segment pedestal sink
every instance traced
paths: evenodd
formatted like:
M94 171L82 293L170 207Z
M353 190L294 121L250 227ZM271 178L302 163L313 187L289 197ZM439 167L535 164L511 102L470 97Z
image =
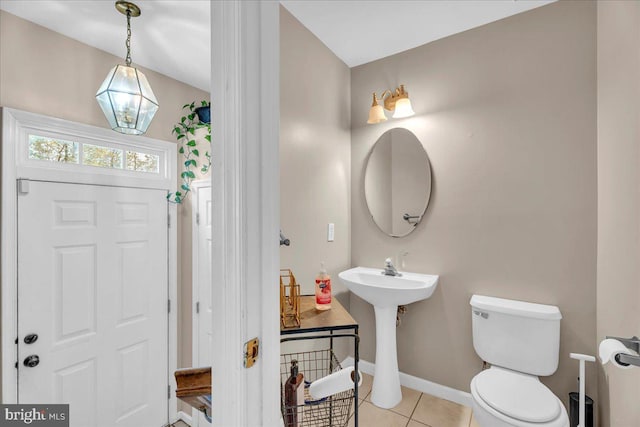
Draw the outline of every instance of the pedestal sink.
M383 269L357 267L339 273L339 277L349 290L374 306L376 322L376 347L375 370L371 395L371 402L379 407L388 409L397 405L402 399L397 359L396 332L396 319L397 307L429 298L433 293L438 283L438 276L405 272L401 272L401 276L386 276Z

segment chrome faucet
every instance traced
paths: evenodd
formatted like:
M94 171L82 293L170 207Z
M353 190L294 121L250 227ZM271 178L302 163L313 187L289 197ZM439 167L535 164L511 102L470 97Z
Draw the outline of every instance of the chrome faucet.
M385 266L383 274L389 276L402 276L402 274L398 272L394 265L393 264L391 258L387 258L385 261Z

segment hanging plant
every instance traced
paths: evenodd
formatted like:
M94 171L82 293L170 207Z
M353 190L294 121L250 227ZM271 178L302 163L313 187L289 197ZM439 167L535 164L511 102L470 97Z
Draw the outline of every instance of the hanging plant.
M210 153L211 141L211 128L210 121L204 121L209 119L210 103L207 101L201 101L201 106L196 107L194 102L184 105L182 109L188 111L174 127L172 131L176 138L180 146L178 151L184 158L184 169L181 173L182 183L179 190L174 193L169 193L167 198L170 202L180 204L188 195L191 191L191 183L196 177L195 171L199 171L203 175L209 171L211 164L211 157ZM206 128L208 133L204 136L206 149L203 154L196 143L196 130Z

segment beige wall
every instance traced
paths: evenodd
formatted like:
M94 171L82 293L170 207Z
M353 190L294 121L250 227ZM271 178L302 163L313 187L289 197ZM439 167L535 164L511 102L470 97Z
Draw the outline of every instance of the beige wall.
M623 336L640 335L640 80L640 3L625 1L598 2L597 14L598 22L598 252L597 291L597 338L601 341L606 335ZM640 394L640 369L624 370L598 365L599 372L600 420L603 427L628 427L640 425L640 406L637 401Z
M303 294L313 294L314 281L323 260L331 276L334 293L344 293L346 288L338 283L337 273L350 266L350 69L285 9L281 6L280 27L281 76L280 157L281 226L284 233L291 241L291 247L281 246L281 268L291 268L302 287ZM335 242L327 242L327 223L335 223Z
M406 270L440 275L439 287L429 300L410 305L398 333L399 368L403 372L468 392L471 378L480 371L483 364L473 350L469 301L473 293L558 305L563 313L560 365L556 375L542 380L564 401L576 387L577 364L569 359L568 352L595 353L596 263L596 4L591 2L558 2L352 69L352 265L382 267L385 258L407 250ZM422 141L430 158L433 176L433 190L429 207L422 223L406 238L393 239L380 232L369 217L363 194L364 159L379 136L391 127L407 127ZM400 85L406 84L416 116L375 125L366 125L371 93ZM361 326L361 358L374 362L375 341L373 308L353 295L350 307ZM589 370L588 394L597 399L594 368Z
M95 99L95 93L110 69L117 63L122 63L124 59L94 48L0 10L0 106L14 108L96 126L108 128L107 122ZM149 81L159 102L160 107L146 135L153 138L175 142L171 130L182 114L181 108L184 104L210 98L208 93L147 69L142 69ZM179 215L185 219L179 222L179 239L184 229L186 238L178 242L180 273L191 271L190 214L179 207ZM191 312L182 311L179 315L184 325L179 325L179 340L185 338L185 342L179 342L179 366L189 366L191 359ZM191 307L191 280L179 281L179 299L185 300L187 309ZM189 279L189 275L183 274L183 279Z

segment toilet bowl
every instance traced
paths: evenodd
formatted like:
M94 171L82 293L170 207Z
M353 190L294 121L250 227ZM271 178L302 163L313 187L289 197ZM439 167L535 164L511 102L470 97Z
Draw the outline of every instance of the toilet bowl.
M476 374L470 385L475 419L480 427L570 427L567 412L560 400L537 377L551 375L557 370L559 359L560 329L561 314L558 307L477 295L471 297L473 341L475 352L493 367Z
M569 427L569 421L566 410L559 398L555 395L534 376L496 367L483 371L474 377L471 383L471 391L474 417L480 427Z

